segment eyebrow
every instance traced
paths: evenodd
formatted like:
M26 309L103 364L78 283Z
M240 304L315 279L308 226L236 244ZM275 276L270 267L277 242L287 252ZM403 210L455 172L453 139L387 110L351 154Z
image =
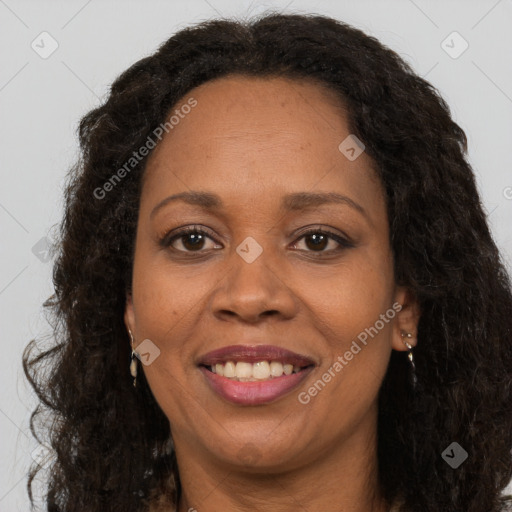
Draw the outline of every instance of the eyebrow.
M288 211L296 211L320 206L326 204L344 204L356 210L368 218L368 214L363 207L348 197L334 192L315 193L307 192L299 192L289 194L283 197L281 207ZM150 219L163 207L173 202L180 200L188 204L198 206L206 210L214 211L222 209L223 203L220 197L216 194L207 192L190 191L172 195L164 199L155 206L150 214Z

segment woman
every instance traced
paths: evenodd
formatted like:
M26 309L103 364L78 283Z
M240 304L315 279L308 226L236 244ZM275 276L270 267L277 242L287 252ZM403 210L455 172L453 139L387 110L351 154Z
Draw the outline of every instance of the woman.
M466 137L433 87L415 74L394 52L360 31L326 16L273 14L249 23L218 19L179 31L152 55L134 64L114 82L107 102L84 117L80 125L81 158L70 176L59 257L54 270L55 295L46 304L62 324L56 330L57 346L31 358L32 341L23 359L26 375L55 419L47 428L56 457L48 485L48 511L251 511L328 510L349 512L430 511L494 512L507 510L507 499L500 495L512 476L512 300L510 282L489 230L466 155ZM51 373L43 380L41 364L51 365Z

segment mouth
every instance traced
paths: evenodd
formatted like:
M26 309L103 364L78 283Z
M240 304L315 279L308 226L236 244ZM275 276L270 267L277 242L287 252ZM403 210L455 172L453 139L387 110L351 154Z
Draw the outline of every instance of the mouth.
M239 405L255 405L273 402L287 394L300 384L314 368L317 364L310 358L276 346L264 345L251 346L245 345L236 345L227 347L211 352L200 358L198 365L212 390L229 402Z

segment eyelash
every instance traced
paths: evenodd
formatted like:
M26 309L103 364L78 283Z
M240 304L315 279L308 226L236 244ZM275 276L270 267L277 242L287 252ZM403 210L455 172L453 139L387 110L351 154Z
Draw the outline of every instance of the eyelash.
M320 234L326 236L338 243L341 247L327 251L317 251L307 250L304 252L310 252L314 254L326 254L337 253L345 249L354 247L354 245L349 241L341 236L327 230L320 228L312 228L300 235L296 242L312 234ZM174 241L184 237L190 234L196 234L203 235L215 241L211 233L200 226L187 226L174 234L173 236L169 237L169 233L165 234L159 241L159 245L165 248L170 247ZM204 250L193 251L181 250L175 249L171 247L175 252L191 254L205 252Z

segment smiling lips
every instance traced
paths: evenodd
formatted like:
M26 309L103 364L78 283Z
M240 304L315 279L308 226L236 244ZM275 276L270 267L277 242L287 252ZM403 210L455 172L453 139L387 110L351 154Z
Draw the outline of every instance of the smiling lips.
M311 358L290 351L279 347L268 345L232 345L208 353L200 358L198 365L213 390L226 400L239 405L256 405L270 402L275 400L292 390L306 377L316 364Z

